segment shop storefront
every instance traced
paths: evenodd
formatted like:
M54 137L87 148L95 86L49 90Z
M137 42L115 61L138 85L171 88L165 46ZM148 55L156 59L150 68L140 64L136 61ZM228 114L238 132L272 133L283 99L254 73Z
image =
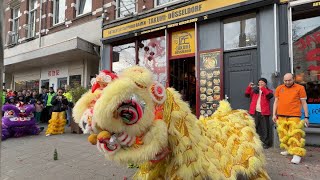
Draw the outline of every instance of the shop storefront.
M91 77L95 76L99 71L99 57L94 49L99 49L96 45L77 37L75 37L63 42L52 45L51 46L43 47L33 51L25 52L15 56L6 57L5 70L5 88L18 91L23 90L40 90L42 85L46 88L53 87L55 91L59 88L63 88L67 85L73 86L80 85L87 88L90 86Z
M308 110L309 108L310 123L314 125L320 125L320 1L294 1L289 3L288 20L289 18L289 35L290 33L289 41L291 41L289 51L289 56L292 57L291 66L291 70L296 76L296 82L302 85L306 88L307 96Z
M11 74L12 78L5 84L12 84L12 87L6 87L17 91L28 90L40 90L41 86L44 86L47 90L49 87L53 87L55 91L59 88L64 88L66 84L72 87L80 85L87 87L89 86L89 81L90 77L98 73L98 61L88 64L84 63L81 61L70 62L61 63L57 64L53 64L49 66L45 66L37 68L30 68L27 70L20 70Z
M153 71L154 79L169 87L173 87L182 94L182 98L188 102L193 112L197 115L211 115L217 107L219 100L226 99L230 101L233 108L245 109L249 107L249 99L244 98L244 91L249 82L257 82L261 74L271 82L276 80L272 79L279 69L273 68L277 65L276 53L277 43L275 38L277 30L274 13L277 6L274 1L262 1L240 0L227 1L208 0L197 2L190 2L183 7L167 8L163 11L146 14L138 20L128 20L124 23L106 24L103 28L103 48L102 67L118 73L124 69L133 65L143 66ZM273 90L274 83L270 83Z

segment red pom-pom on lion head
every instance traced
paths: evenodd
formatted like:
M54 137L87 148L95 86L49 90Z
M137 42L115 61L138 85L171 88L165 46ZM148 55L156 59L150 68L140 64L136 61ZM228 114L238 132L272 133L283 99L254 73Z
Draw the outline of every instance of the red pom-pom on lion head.
M110 71L106 70L101 70L97 76L96 74L96 78L92 78L91 82L92 88L92 92L93 94L95 90L99 88L103 88L107 86L111 81L117 78L118 78L118 76Z

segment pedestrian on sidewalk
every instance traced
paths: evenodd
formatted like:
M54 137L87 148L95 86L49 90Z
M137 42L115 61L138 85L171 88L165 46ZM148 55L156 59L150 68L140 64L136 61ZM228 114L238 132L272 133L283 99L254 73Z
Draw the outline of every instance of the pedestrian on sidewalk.
M280 144L280 148L286 150L280 153L283 155L293 155L291 162L295 164L299 164L301 160L301 157L305 156L306 152L304 147L305 143L304 135L305 137L304 125L308 126L309 124L308 118L307 97L306 92L304 86L294 83L294 76L290 73L286 73L283 78L284 84L277 87L275 93L275 99L273 107L273 121L278 125L277 129L279 137ZM305 115L304 120L301 120L301 106L303 107Z
M52 111L52 115L50 121L49 119L49 123L48 128L46 132L46 136L49 136L55 134L60 134L64 133L66 121L65 115L65 111L68 105L67 97L63 96L63 91L60 87L57 91L57 95L55 95L52 99L51 103L53 106Z
M50 118L51 118L53 106L51 103L54 96L56 96L56 92L55 94L53 87L51 87L50 86L49 91L47 94L46 105L45 103L48 114L47 118L49 119ZM49 120L45 120L47 121Z
M44 106L39 98L35 104L34 104L36 112L35 111L35 116L37 124L40 124L41 118L41 114L44 108Z
M254 83L250 82L245 92L246 97L251 98L249 113L254 117L256 130L260 137L260 139L263 143L263 148L265 149L269 148L270 143L269 130L270 132L269 118L271 113L270 108L270 100L273 96L273 91L268 88L267 85L267 79L263 78L259 78L258 85L254 85Z
M67 124L69 127L72 120L72 113L73 103L73 99L72 95L70 91L70 87L69 85L65 85L65 92L63 93L63 97L64 95L67 99L69 104L68 105L66 111L67 120Z

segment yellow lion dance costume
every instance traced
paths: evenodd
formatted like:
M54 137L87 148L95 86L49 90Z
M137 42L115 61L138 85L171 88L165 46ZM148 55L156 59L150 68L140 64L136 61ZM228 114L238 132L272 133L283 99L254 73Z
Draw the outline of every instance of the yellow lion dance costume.
M165 88L160 84L153 81L151 72L142 67L134 66L123 71L118 78L109 83L103 90L100 97L96 102L93 108L93 115L92 119L98 131L96 142L98 149L104 153L107 159L124 164L130 163L139 164L139 169L133 178L138 179L181 179L185 180L202 179L211 179L215 180L244 178L249 179L270 179L264 168L265 162L260 139L256 133L253 119L245 110L232 110L227 101L221 101L218 110L210 117L197 119L191 112L188 104L181 100L181 95L172 88ZM80 101L74 106L83 110L74 114L75 120L79 123L86 104ZM82 99L91 99L88 94Z

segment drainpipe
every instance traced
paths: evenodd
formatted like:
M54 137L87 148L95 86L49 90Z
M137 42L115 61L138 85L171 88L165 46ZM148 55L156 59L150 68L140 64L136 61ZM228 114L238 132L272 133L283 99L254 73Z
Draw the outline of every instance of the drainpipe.
M42 25L41 27L42 23L42 0L40 0L40 13L39 28L39 49L41 46L41 31Z
M274 50L275 58L274 56L275 62L275 76L277 77L279 75L278 62L278 43L277 39L278 41L277 26L277 5L275 2L273 10L274 12Z
M288 13L288 36L289 50L290 66L291 73L293 73L293 49L292 42L293 44L292 27L292 10L291 6L289 6Z

